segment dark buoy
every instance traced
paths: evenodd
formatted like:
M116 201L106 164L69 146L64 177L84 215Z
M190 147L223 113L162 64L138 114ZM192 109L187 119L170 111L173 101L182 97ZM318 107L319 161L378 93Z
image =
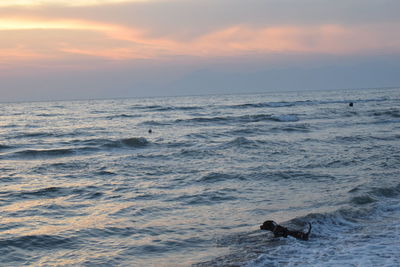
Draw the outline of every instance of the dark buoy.
M149 129L148 132L150 135L152 133L152 129Z
M350 102L349 105L351 107L353 107L353 102Z

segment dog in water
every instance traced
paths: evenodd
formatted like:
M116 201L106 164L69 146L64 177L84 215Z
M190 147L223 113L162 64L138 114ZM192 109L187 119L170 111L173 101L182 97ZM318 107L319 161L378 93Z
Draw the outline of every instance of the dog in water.
M290 230L287 228L282 226L271 220L266 220L260 227L261 230L266 230L271 231L274 235L274 237L285 237L291 236L301 240L307 240L309 239L309 235L311 231L311 225L309 222L309 229L307 233L306 233L299 231L294 231Z

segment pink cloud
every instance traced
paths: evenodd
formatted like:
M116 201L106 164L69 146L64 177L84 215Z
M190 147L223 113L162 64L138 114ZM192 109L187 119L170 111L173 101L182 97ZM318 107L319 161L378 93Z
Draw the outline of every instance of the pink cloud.
M339 25L294 26L251 27L242 25L234 26L208 33L186 41L169 38L148 37L145 30L121 25L84 20L53 20L32 17L28 18L4 18L0 18L0 29L2 34L9 32L25 32L26 38L15 40L17 47L3 46L11 41L0 40L0 59L8 61L17 61L21 60L32 61L40 59L57 58L61 60L72 55L81 55L119 60L154 58L177 55L211 57L244 55L248 54L295 53L314 54L318 53L331 54L347 54L370 53L377 51L385 51L400 52L400 36L392 34L396 31L398 24L382 24L370 26L358 26L346 27ZM59 35L55 41L50 35L46 40L49 31L65 31L64 40ZM81 32L93 33L85 35ZM45 38L47 43L42 43Z

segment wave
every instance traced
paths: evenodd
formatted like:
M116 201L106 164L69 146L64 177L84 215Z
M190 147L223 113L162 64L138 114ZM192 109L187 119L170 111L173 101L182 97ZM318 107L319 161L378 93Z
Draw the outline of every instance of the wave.
M318 266L323 262L329 266L356 265L371 265L396 266L398 262L398 239L400 235L398 231L398 220L400 213L400 206L398 201L400 194L400 184L390 187L377 187L366 190L367 195L363 194L355 201L354 197L350 198L349 205L342 205L332 211L310 213L303 216L296 217L288 221L277 222L291 229L306 230L308 221L313 225L309 241L302 241L291 238L274 238L271 232L258 230L262 220L253 226L255 230L218 237L217 243L218 247L227 247L234 252L216 258L210 261L197 263L192 266L243 266L252 267L288 265L293 266L297 265ZM359 193L364 190L355 187L349 194ZM290 254L281 252L290 250ZM382 263L382 257L386 259ZM372 197L377 199L371 201Z
M42 198L56 198L61 196L65 196L70 194L70 189L61 187L45 187L47 188L42 188L34 190L20 191L19 192L9 191L0 192L1 195L5 196L9 199L21 199Z
M17 133L13 136L9 138L13 138L15 139L34 138L44 138L42 139L49 138L55 138L70 137L77 136L85 132L83 130L82 132L79 130L74 130L76 131L66 132L27 132Z
M400 139L400 134L393 134L395 135L385 136L371 136L370 138L372 139L384 141L394 141Z
M233 105L226 106L224 107L231 108L237 108L241 109L246 108L275 108L286 107L290 107L298 105L308 105L313 103L312 101L308 100L306 101L300 101L288 102L284 101L280 102L267 102L253 103L249 103Z
M150 142L145 138L141 137L135 138L136 137L132 138L128 138L112 141L107 140L102 146L113 148L130 147L135 148L139 148L144 147L150 144Z
M356 106L359 103L381 102L389 101L388 100L387 98L371 98L369 99L352 99L334 100L315 101L310 101L314 104L320 105L333 104L347 104L351 102Z
M87 238L95 238L114 237L114 236L121 237L125 237L130 236L136 234L141 234L143 230L132 227L115 227L110 226L112 227L98 228L91 228L81 229L75 233L82 237Z
M238 137L234 139L233 140L226 143L225 146L232 147L255 147L257 146L257 142L246 138L244 137Z
M299 118L295 115L274 115L270 117L272 118L271 119L276 121L283 122L295 122L299 121Z
M267 121L284 122L292 122L299 121L298 115L291 114L281 115L259 114L253 114L255 115L232 116L227 116L223 117L219 116L213 117L200 117L188 119L181 119L175 120L175 123L208 123L217 122L215 123L228 122L246 123L257 122Z
M0 126L0 128L15 128L19 126L16 124L11 123L9 124Z
M61 236L55 235L25 235L27 236L22 236L3 239L0 239L0 247L12 247L21 249L32 250L50 250L60 248L64 248L62 249L77 247L79 242L76 242L75 238L69 237L69 238Z
M15 200L36 199L50 199L62 197L73 196L75 200L79 198L84 199L94 199L103 196L103 194L97 187L93 186L85 186L83 187L47 187L34 190L18 191L19 192L11 191L6 191L0 192L0 195L9 199Z
M213 183L226 181L237 180L246 180L246 178L241 175L233 174L222 173L216 172L212 172L202 177L198 180L198 182Z
M139 115L125 114L118 114L116 115L111 115L104 118L111 120L116 119L132 118L139 118L143 116Z
M12 146L0 144L0 150L12 149L14 147Z
M354 117L368 117L373 118L377 121L371 122L362 122L361 124L379 123L394 122L398 122L400 117L400 110L392 108L388 110L386 109L379 109L364 111L356 109L343 109L331 108L326 110L322 113L314 114L313 119L330 119L332 115L349 118Z
M300 120L297 114L284 114L280 115L266 114L252 114L254 115L230 116L225 116L203 117L197 117L186 119L178 119L171 121L172 120L166 121L159 121L151 120L140 123L140 125L153 126L163 126L177 124L207 124L216 123L220 124L239 123L251 123L267 121L272 122L296 122Z
M178 123L200 123L217 122L223 122L228 121L232 118L230 117L196 117L198 118L184 119L178 119L173 122Z
M352 203L354 199L362 198L361 199L365 198L365 199L369 198L374 199L377 201L380 199L385 198L395 198L400 197L400 184L390 187L374 187L365 189L361 187L355 187L348 192L352 194L357 193L362 193L357 196L352 198ZM359 203L355 202L355 204L365 204L363 203Z
M102 139L78 140L74 140L67 143L71 147L65 148L41 149L27 149L19 151L14 152L6 155L2 155L2 157L19 158L24 158L31 159L53 157L64 157L71 156L84 153L89 153L96 152L100 150L108 149L113 148L142 148L147 146L151 143L145 138L141 137L135 137L133 138L125 138L117 140ZM8 148L7 146L2 149Z
M50 113L39 113L41 114L36 114L36 116L41 117L53 117L62 116L65 114Z
M62 196L68 195L70 191L66 188L60 187L45 187L47 188L43 188L35 190L27 191L23 191L16 193L11 194L13 197L25 199L26 198L33 198L38 197L43 198L56 198Z
M142 137L133 137L129 138L124 138L115 140L109 139L98 139L78 140L74 140L68 143L71 145L78 146L85 146L85 148L89 149L93 149L100 150L106 148L141 148L146 146L150 144L150 143L146 138Z
M75 154L76 150L71 148L67 148L63 149L59 148L61 149L29 149L21 151L15 152L13 155L17 157L27 158L46 157L54 157L67 156Z
M304 181L302 182L309 181L314 181L323 182L335 180L335 177L329 174L310 171L292 170L277 170L279 171L258 172L252 173L251 176L253 179L262 180L266 179L267 180L274 181L291 180Z
M231 105L221 106L224 108L242 109L253 108L280 108L285 107L304 106L317 105L340 104L347 104L351 102L356 103L382 102L387 101L387 98L374 98L370 99L362 99L332 100L327 100L323 101L319 100L311 100L289 101L283 101L267 102L251 103L247 103Z
M162 112L169 111L184 111L199 110L203 109L203 107L197 106L172 106L154 105L150 105L148 106L134 106L130 108L133 109L137 109L142 110Z
M370 115L377 117L385 117L396 118L400 118L400 110L398 109L391 109L389 110L378 110L372 111L371 110Z
M242 128L230 130L225 132L225 134L231 135L235 135L244 136L242 135L250 136L255 135L264 134L266 130L262 128L258 127L244 127Z
M15 136L14 138L21 139L25 138L29 138L44 137L44 138L49 137L58 136L53 133L45 132L25 132L27 133L22 133Z
M57 172L62 171L67 171L69 172L77 170L85 169L89 167L89 163L84 161L73 161L69 162L59 162L51 163L45 162L41 165L35 168L36 173L42 173L46 171L52 170L56 170Z
M205 109L203 107L195 106L180 106L178 107L173 107L177 110L189 111L196 110L201 110Z
M100 170L100 171L95 172L95 175L104 176L113 176L117 174L111 171L104 170Z
M174 152L171 156L175 158L181 158L185 159L189 158L196 159L207 159L215 156L220 154L216 151L212 149L202 148L184 148L175 153ZM183 146L187 147L188 146L183 143L181 144L177 143L176 146Z
M165 126L173 124L171 123L173 122L163 121L159 121L151 120L149 121L145 121L140 123L139 125L146 126Z
M222 202L236 200L239 198L235 196L237 192L233 189L221 189L223 190L213 191L209 191L196 194L185 194L181 196L168 200L167 201L177 202L181 202L183 206L184 205L190 205L188 206L196 205L194 206L201 205L215 205Z
M358 142L362 142L366 140L367 140L368 137L363 136L359 135L354 135L356 136L336 136L334 139L335 141L340 142L351 142L349 143Z
M304 132L302 133L310 132L311 130L311 126L308 124L302 124L286 125L286 124L279 127L274 127L269 130L277 132L281 131L286 132Z

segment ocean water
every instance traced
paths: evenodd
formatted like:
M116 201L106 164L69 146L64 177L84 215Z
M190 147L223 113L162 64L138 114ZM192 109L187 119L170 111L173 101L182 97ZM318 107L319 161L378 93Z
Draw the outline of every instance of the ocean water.
M0 266L7 266L312 266L400 266L400 89L370 89L365 90L298 92L238 95L18 103L1 103L0 108ZM309 242L289 238L273 238L269 232L259 230L259 225L268 218L295 229L305 229L308 221L313 227Z

